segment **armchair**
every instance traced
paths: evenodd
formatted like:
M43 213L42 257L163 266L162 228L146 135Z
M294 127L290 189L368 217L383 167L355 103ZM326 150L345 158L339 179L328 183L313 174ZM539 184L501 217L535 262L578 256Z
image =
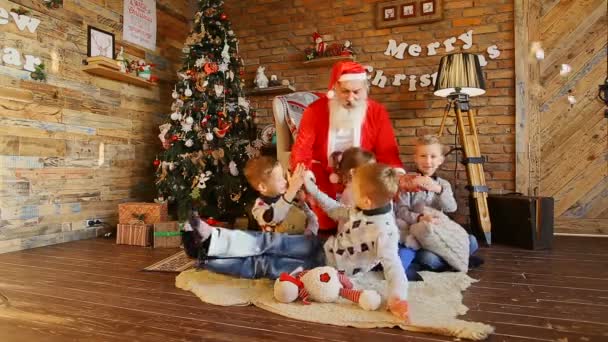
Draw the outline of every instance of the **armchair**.
M276 131L276 144L277 158L285 170L290 170L289 163L291 147L295 140L297 134L297 130L304 111L307 106L319 98L316 93L308 92L296 92L286 95L276 96L273 101L273 112Z

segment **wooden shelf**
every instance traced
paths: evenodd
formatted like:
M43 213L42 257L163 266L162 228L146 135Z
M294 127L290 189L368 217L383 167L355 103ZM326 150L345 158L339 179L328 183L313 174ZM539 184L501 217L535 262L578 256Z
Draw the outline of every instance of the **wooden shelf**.
M142 87L151 87L157 84L148 81L140 77L135 76L130 74L123 73L119 71L100 64L91 63L91 64L83 66L82 70L89 73L111 79L132 84Z
M291 86L276 86L264 88L256 88L246 89L245 92L246 95L253 96L260 95L258 96L273 95L277 95L291 93L295 92L295 87Z
M305 66L314 67L330 66L340 61L353 61L355 60L354 56L332 56L334 57L329 57L315 58L311 60L304 61L303 63Z

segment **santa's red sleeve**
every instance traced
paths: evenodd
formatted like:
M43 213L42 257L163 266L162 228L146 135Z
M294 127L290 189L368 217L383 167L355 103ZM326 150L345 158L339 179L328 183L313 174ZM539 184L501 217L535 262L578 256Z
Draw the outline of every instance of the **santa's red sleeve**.
M316 139L315 124L314 120L315 114L311 108L313 106L309 106L304 112L297 132L297 136L294 144L291 149L290 162L291 169L295 170L296 166L301 163L304 164L307 169L311 168L312 161L313 145Z
M376 118L377 132L374 147L374 152L377 161L394 167L403 169L403 165L400 159L399 150L392 125L386 110L383 105L378 105Z

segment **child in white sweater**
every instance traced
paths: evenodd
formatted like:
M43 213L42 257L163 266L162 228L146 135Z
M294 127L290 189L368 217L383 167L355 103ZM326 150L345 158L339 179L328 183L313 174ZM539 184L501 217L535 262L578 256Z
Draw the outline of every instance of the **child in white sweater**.
M334 200L320 191L314 182L312 172L305 180L305 188L315 199L327 214L336 221L345 220L342 231L335 236L330 237L324 244L325 256L328 265L335 267L339 270L351 274L369 271L381 263L388 286L388 308L395 315L406 320L408 313L407 297L408 287L407 279L398 254L399 231L396 225L392 205L392 200L398 189L399 176L395 170L387 166L379 164L366 164L355 169L352 180L353 201L356 208L346 206Z

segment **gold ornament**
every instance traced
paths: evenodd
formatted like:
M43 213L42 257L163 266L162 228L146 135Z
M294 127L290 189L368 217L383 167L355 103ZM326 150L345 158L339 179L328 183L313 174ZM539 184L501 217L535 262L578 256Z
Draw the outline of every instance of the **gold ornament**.
M230 197L233 202L238 202L240 199L242 194L240 193L236 193L235 195L234 193L230 195Z
M203 73L198 73L196 77L196 81L195 88L200 92L204 92L206 88L205 85L205 74Z
M218 160L223 158L225 154L223 149L221 148L218 149L211 152L212 156L215 160Z

